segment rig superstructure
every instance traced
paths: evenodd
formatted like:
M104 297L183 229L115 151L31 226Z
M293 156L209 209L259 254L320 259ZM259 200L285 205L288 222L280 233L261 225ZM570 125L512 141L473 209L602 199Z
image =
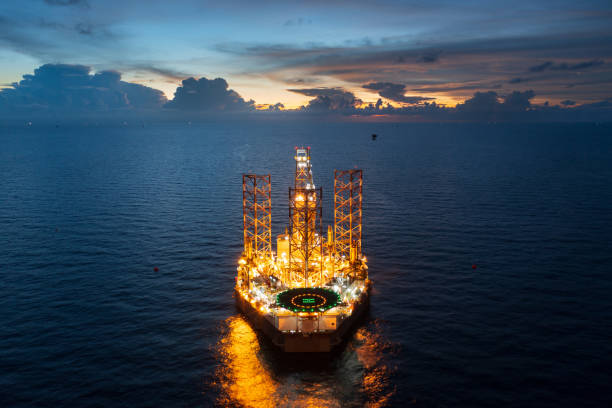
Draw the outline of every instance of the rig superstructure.
M344 335L368 307L370 286L366 258L361 251L362 229L362 170L354 169L334 172L334 224L327 227L327 238L322 233L322 188L314 185L309 148L296 148L294 186L289 188L289 224L284 233L277 236L275 253L272 247L271 218L271 175L243 174L243 231L244 251L238 262L235 294L238 308L278 346L289 352L326 352L341 342Z

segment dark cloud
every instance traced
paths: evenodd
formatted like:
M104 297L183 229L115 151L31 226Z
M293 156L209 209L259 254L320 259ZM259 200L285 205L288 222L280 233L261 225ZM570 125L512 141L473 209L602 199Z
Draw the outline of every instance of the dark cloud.
M502 109L513 111L524 111L528 110L531 106L531 99L533 99L536 93L532 90L522 91L524 92L515 91L505 96L504 101L502 104Z
M298 85L313 84L317 82L318 81L313 78L284 78L280 79L286 84L293 84Z
M443 86L429 87L413 88L412 91L424 93L433 93L448 92L462 90L469 90L492 89L497 89L501 88L501 84L481 84L470 84L454 86Z
M93 33L93 25L84 23L79 23L75 25L75 29L79 34L84 35L92 35Z
M168 68L158 66L153 63L135 63L133 64L118 64L122 67L120 68L131 71L138 71L150 73L166 78L174 82L183 80L194 75L180 70Z
M300 17L301 18L287 20L283 25L286 26L297 26L308 25L312 24L312 20Z
M303 110L316 112L327 111L348 112L352 111L363 102L360 99L356 98L354 94L340 88L311 88L309 89L287 89L289 91L308 96L314 97L307 105L300 108Z
M486 92L476 92L472 98L468 99L462 104L457 106L463 109L469 111L478 111L492 109L498 105L499 105L499 98L496 92L492 91Z
M534 91L529 90L523 92L515 91L507 95L503 98L493 91L483 92L476 92L473 97L456 106L455 111L462 119L479 120L486 120L490 121L520 119L531 107L531 100L535 95Z
M365 83L384 82L406 84L407 94L426 96L426 93L443 93L456 99L465 98L470 91L501 90L511 85L528 84L537 91L540 96L556 100L565 99L581 100L605 97L604 86L592 89L574 87L571 92L560 95L560 88L579 79L590 79L604 82L610 78L610 64L601 65L611 54L612 33L604 32L585 32L578 35L566 33L501 37L497 36L430 39L420 42L411 37L391 39L373 39L367 43L358 41L338 43L334 45L315 43L292 44L264 43L226 43L216 49L254 67L254 71L274 80L287 77L312 78L316 84L334 85L333 80L360 86ZM536 65L532 62L556 61L541 68L544 72L529 72L527 67ZM579 78L575 75L582 70L586 72ZM428 82L431 86L417 87Z
M263 63L261 67L262 71L300 67L304 69L329 70L352 68L367 70L374 68L398 69L398 62L415 65L415 69L425 62L437 62L443 48L445 57L445 74L459 74L466 70L489 68L489 64L482 64L483 57L510 55L516 60L544 53L548 55L564 55L568 58L596 54L608 56L610 36L594 33L589 35L573 36L565 35L498 37L483 39L451 40L437 43L435 48L417 43L412 39L399 39L392 41L355 41L345 46L330 46L318 43L308 43L300 45L282 44L261 44L227 43L216 45L217 51L247 58L254 58ZM566 64L571 69L581 69L604 63L597 58L586 62L575 64ZM560 69L566 67L560 63ZM448 71L454 67L454 72Z
M183 80L182 85L177 88L173 99L165 105L168 108L189 111L242 111L254 109L254 100L246 101L236 92L228 88L227 82L222 78L217 78L212 80L202 77L196 80L192 77Z
M91 75L90 67L81 65L53 64L46 64L36 69L33 75L24 75L22 80L9 88L0 91L0 108L7 110L28 110L94 112L121 109L148 109L159 108L165 101L165 97L161 91L136 84L121 81L121 74L115 71L104 71Z
M100 22L71 21L59 22L48 18L38 17L23 18L0 16L0 48L11 49L17 53L31 56L39 60L48 61L59 61L77 58L83 53L91 52L91 50L103 51L111 49L117 50L121 42L122 37L111 30L111 26Z
M372 82L362 86L363 88L377 91L380 96L393 101L410 104L415 104L434 99L435 98L416 96L405 96L406 89L405 85L386 82Z
M35 69L33 75L24 75L22 80L11 88L6 88L0 92L0 107L11 110L20 110L69 111L94 112L119 109L149 109L158 108L166 101L162 92L145 86L121 81L121 74L114 71L104 71L91 75L89 67L83 65L47 64Z
M26 32L24 33L21 27L27 24L22 23L21 26L19 21L5 17L0 15L0 46L16 51L39 57L44 56L49 54L49 50L53 48L53 44L49 43L46 38L40 38L40 36L33 36ZM41 23L44 20L39 20L36 26L42 26Z
M598 60L598 59L571 64L563 62L561 63L555 63L551 61L547 61L541 64L530 67L529 70L531 72L542 72L548 70L559 71L578 70L585 69L605 64L603 60Z
M606 100L588 104L585 104L581 105L581 108L591 109L608 108L612 108L612 100L608 99L610 100ZM610 119L610 117L607 118Z
M272 105L268 105L265 109L260 109L262 110L270 112L279 112L285 108L284 104L280 103L277 103Z
M137 84L122 81L120 72L109 70L91 74L89 67L81 65L47 64L36 69L32 75L24 75L20 82L0 91L0 114L12 117L47 112L56 117L63 115L70 117L92 113L126 113L130 115L145 114L159 116L165 111L167 117L177 117L179 111L184 115L203 112L255 112L254 101L246 101L237 93L229 88L225 79L187 78L177 90L174 99L165 105L168 109L161 109L165 101L162 92ZM557 105L531 103L535 95L533 90L500 94L494 91L478 92L455 107L447 107L434 103L425 102L395 107L378 99L376 103L365 104L351 92L341 88L304 88L288 90L314 98L306 105L294 110L286 110L281 103L257 106L272 115L282 112L283 117L304 113L359 116L384 115L410 121L608 121L612 119L612 100L608 98L599 102L579 105L575 100L565 99ZM400 84L370 82L364 88L378 91L384 98L406 101L405 86Z
M550 61L531 67L529 69L530 72L541 72L551 67L554 64Z
M441 51L437 50L431 50L423 53L418 60L419 62L428 63L433 63L438 61L441 53Z
M45 3L51 6L73 6L77 5L85 7L89 7L89 4L87 0L44 0Z
M397 120L418 121L471 121L475 122L490 121L496 122L521 121L609 121L612 117L612 100L608 99L595 103L569 106L564 104L551 106L547 103L540 105L535 105L530 102L536 94L530 90L522 92L517 91L501 96L493 91L475 93L463 103L459 104L455 107L447 107L439 105L434 102L400 107L394 107L388 104L384 105L380 98L375 105L371 103L362 108L356 108L343 112L346 114L362 116L375 115L386 115L397 118Z
M108 30L108 28L102 25L88 22L78 22L72 25L50 20L44 18L40 18L33 24L38 28L44 29L49 31L53 31L64 34L72 32L76 32L78 34L93 37L97 37L101 39L110 39L116 36ZM16 24L13 21L13 26Z

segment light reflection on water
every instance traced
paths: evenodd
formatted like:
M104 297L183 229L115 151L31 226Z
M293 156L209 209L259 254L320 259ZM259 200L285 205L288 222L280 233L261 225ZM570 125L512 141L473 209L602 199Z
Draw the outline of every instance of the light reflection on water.
M395 368L389 365L389 356L395 352L394 347L382 339L377 322L372 322L358 329L346 346L336 353L319 355L315 354L297 355L282 353L261 336L257 334L242 316L236 315L225 320L225 327L215 350L219 366L215 373L215 386L219 388L218 404L224 406L261 407L339 407L354 406L381 407L386 406L394 392L389 382Z

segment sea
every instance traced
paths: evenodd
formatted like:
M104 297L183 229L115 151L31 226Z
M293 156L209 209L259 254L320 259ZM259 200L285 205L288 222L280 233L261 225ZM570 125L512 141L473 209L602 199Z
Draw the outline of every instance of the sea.
M348 118L342 122L311 120L279 120L105 123L101 121L65 123L0 123L0 407L612 407L612 124L391 123L355 122ZM290 355L279 352L237 312L233 296L237 261L242 251L242 173L271 174L274 235L282 233L288 222L288 188L293 181L295 146L310 146L315 184L323 188L323 224L333 223L333 170L363 168L363 248L373 285L370 312L339 349L329 354Z

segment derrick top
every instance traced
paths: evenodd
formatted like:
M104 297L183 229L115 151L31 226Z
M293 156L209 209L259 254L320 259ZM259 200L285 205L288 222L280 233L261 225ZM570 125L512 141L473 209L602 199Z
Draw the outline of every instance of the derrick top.
M315 189L311 167L310 158L310 147L304 148L295 146L296 153L295 157L296 164L295 177L294 188L311 189Z

